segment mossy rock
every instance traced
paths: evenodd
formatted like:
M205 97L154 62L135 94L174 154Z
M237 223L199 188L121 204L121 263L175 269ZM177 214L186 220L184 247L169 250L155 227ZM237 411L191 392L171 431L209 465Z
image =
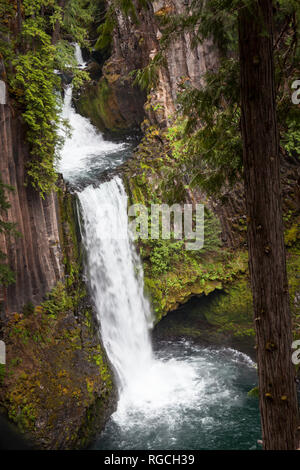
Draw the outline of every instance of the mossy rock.
M95 84L89 85L87 86L76 104L78 111L83 115L89 118L94 125L101 131L107 131L118 132L127 128L126 120L120 114L116 98L112 89L105 78L103 77Z
M1 370L0 405L8 417L29 440L34 447L46 449L71 449L85 447L90 443L96 433L102 430L106 421L115 409L117 400L113 376L110 365L100 341L98 326L94 317L87 290L82 278L82 258L79 227L76 217L76 201L74 196L68 192L61 180L58 192L60 237L65 274L65 278L56 285L41 305L26 304L20 313L12 313L3 329L3 339L6 345L7 361L5 370Z
M76 103L77 110L84 116L89 118L91 121L100 131L118 134L126 134L138 130L144 117L144 112L143 108L145 100L144 93L136 87L132 85L132 78L124 75L121 64L117 61L109 60L103 68L103 75L99 80L88 83L82 91Z
M174 249L171 241L165 241L159 245L148 241L139 241L137 245L144 265L145 291L152 304L156 324L168 322L166 315L170 313L173 318L175 309L183 313L193 297L197 297L206 312L194 317L199 319L199 328L185 325L185 335L210 339L210 343L230 344L231 339L243 346L253 355L254 333L252 314L252 296L248 279L248 255L243 242L238 249L230 249L223 245L219 250L215 243L210 243L210 249L208 253L187 252L180 246ZM189 202L195 199L199 202L199 192L189 187L186 174L183 178L173 173L176 166L176 159L181 158L177 151L175 156L169 131L163 130L145 120L142 126L145 134L132 159L126 162L121 169L130 204L141 203L149 207L153 203L167 203L174 202L174 193L180 202ZM295 217L295 206L286 221L287 263L291 301L291 307L294 323L294 332L299 338L300 326L300 281L299 217ZM246 219L245 215L240 215L236 229L245 241ZM206 240L216 240L218 234L217 225L213 224ZM202 195L205 204L205 196Z
M176 310L172 311L157 324L154 333L154 338L161 339L175 340L179 338L183 338L192 340L204 346L223 346L235 348L255 358L254 341L255 334L253 327L253 322L251 296L250 289L249 291L245 280L242 278L237 280L227 291L215 291L207 296L192 297L186 304L182 305ZM244 300L248 297L248 302Z
M94 327L89 327L83 317L75 319L72 310L62 311L55 315L39 305L31 315L26 317L22 314L14 314L4 329L4 336L7 352L7 364L0 393L0 402L8 417L37 448L52 449L71 449L85 447L91 440L97 431L101 430L116 405L116 394L109 364ZM84 317L92 315L87 310Z

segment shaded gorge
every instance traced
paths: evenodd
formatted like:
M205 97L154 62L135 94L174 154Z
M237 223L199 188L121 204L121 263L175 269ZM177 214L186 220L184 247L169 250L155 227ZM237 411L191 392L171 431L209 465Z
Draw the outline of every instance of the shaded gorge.
M96 130L89 121L76 113L72 106L72 91L70 87L65 94L64 116L69 118L73 133L67 140L63 149L60 169L68 181L76 188L82 217L82 233L86 256L86 278L90 288L100 326L102 340L114 370L119 391L119 401L117 409L94 444L93 449L255 449L260 435L258 401L246 395L256 384L257 377L255 363L245 354L229 347L207 345L195 342L187 334L171 338L164 334L164 320L156 326L152 336L153 319L149 303L143 292L143 270L128 227L127 210L128 199L121 179L117 177L103 183L99 182L104 171L118 166L130 156L131 150L130 144L107 142ZM177 314L173 319L180 323L180 319ZM168 318L169 323L173 322L171 313Z

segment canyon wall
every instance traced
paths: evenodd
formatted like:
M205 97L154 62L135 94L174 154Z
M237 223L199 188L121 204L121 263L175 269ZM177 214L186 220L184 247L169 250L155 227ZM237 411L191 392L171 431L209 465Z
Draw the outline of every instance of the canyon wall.
M0 295L4 312L19 311L27 302L39 303L43 297L63 276L63 271L58 222L59 214L56 194L52 193L44 199L27 183L25 171L29 153L25 138L24 129L20 116L14 110L11 104L7 98L6 104L0 104L0 172L3 183L13 186L13 191L5 191L11 206L8 210L7 216L3 214L3 219L16 224L16 228L20 235L17 237L0 234L0 248L7 256L6 261L15 274L16 282L6 288L0 286Z
M159 19L171 13L182 13L186 7L185 0L156 1L145 7L140 7L138 2L134 2L138 16L138 22L133 21L119 9L115 9L116 21L112 37L111 55L104 65L101 78L90 83L82 93L77 105L81 113L89 117L99 129L119 132L123 130L135 130L146 116L152 124L156 123L163 127L169 123L170 117L174 114L176 97L179 83L183 80L189 80L193 86L200 86L203 82L203 76L208 70L212 70L218 62L218 55L212 41L207 40L192 48L192 33L183 33L171 40L164 54L163 66L159 67L157 71L158 79L155 86L148 95L137 86L133 86L134 79L132 73L137 70L146 67L159 51L159 40L162 35ZM107 7L111 6L108 0Z
M204 82L204 76L206 72L214 70L219 60L217 50L212 40L206 40L193 46L193 32L184 32L170 37L169 43L164 54L165 59L162 64L158 72L158 81L155 87L151 92L149 98L148 116L151 122L157 122L161 126L168 125L170 121L170 117L174 114L176 99L178 91L178 85L183 82L189 81L193 87L200 88ZM186 0L177 0L165 1L161 0L152 2L153 8L152 21L155 26L156 35L157 39L161 38L163 29L160 25L160 19L170 15L179 15L186 12L187 4ZM158 46L149 53L149 59L153 58L158 51Z
M16 110L17 106L9 100L6 92L0 96L0 173L3 183L11 186L13 190L5 190L10 206L7 213L1 214L1 218L15 224L19 237L0 233L0 250L6 254L6 260L15 275L16 282L6 287L0 286L1 304L0 337L6 346L6 364L0 364L0 403L1 413L12 422L25 437L29 447L41 449L70 449L86 447L103 428L107 420L116 407L117 395L111 368L99 338L99 326L95 319L89 295L82 278L81 247L76 216L74 195L70 194L61 177L58 183L57 192L53 192L44 199L27 183L26 169L29 153L21 117Z
M193 31L170 36L162 59L156 69L157 76L147 93L144 105L144 120L141 124L143 138L134 155L122 168L123 180L132 203L142 203L148 206L153 202L174 203L204 203L208 211L206 241L209 245L212 239L219 238L221 247L216 246L207 253L184 254L184 249L166 242L159 244L141 242L138 247L144 263L145 285L151 299L157 320L193 296L207 295L214 291L226 290L228 305L221 304L219 309L214 307L212 317L221 330L228 329L242 336L254 336L251 309L251 294L248 281L246 231L247 227L242 174L240 174L234 187L223 188L222 193L210 198L198 187L191 185L191 176L184 169L184 165L178 170L178 160L181 156L174 157L172 144L168 135L169 129L174 123L177 95L180 83L190 83L191 87L202 88L205 73L214 70L220 62L218 49L212 40L206 40L193 46ZM184 0L153 1L146 11L136 6L139 21L135 24L120 11L116 11L117 20L113 33L112 54L104 66L103 73L104 78L108 69L114 70L114 64L123 64L118 71L115 87L125 79L130 85L130 71L145 67L156 57L160 49L159 41L164 31L164 19L173 14L187 13L188 3ZM300 214L299 161L282 155L281 175L284 215L286 233L292 312L296 309L298 256L297 250L294 246ZM127 100L126 96L134 90L131 86L126 90L120 91L119 103ZM220 230L216 226L209 228L209 217L218 219ZM140 106L136 112L140 114Z

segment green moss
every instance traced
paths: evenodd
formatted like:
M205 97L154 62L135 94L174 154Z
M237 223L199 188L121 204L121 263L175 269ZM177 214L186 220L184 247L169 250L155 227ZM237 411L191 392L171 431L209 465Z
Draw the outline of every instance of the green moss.
M60 239L62 244L63 254L63 259L67 285L72 285L79 277L82 267L82 255L80 243L80 230L77 219L76 201L75 197L66 191L64 187L61 184L58 191L59 215L60 221L59 225L60 231Z
M85 439L94 432L87 414L101 403L102 415L92 419L94 423L107 413L114 393L113 381L105 353L95 340L97 333L94 328L92 320L92 312L89 313L89 328L83 328L80 317L76 319L67 305L60 300L54 315L49 314L45 305L36 307L33 314L25 317L21 314L15 314L5 329L5 341L7 346L8 372L2 376L3 386L0 393L0 403L7 410L9 418L24 432L28 434L38 443L46 443L46 448L74 448L82 445L78 432L85 427ZM57 427L63 419L65 427L57 442ZM43 427L36 427L36 420L43 421ZM20 341L26 331L26 344ZM72 438L70 428L75 431ZM87 314L85 310L84 320Z
M257 387L255 387L249 391L247 395L250 397L257 398L259 397L259 388Z
M148 292L153 302L155 312L157 321L170 311L175 309L181 304L186 303L192 296L209 295L212 291L223 289L238 276L246 270L246 266L247 258L243 252L235 254L222 253L217 256L210 254L199 256L199 253L183 251L178 259L174 258L171 264L168 272L158 275L157 272L153 273L151 262L146 259L144 263L146 292Z
M287 270L289 283L290 303L293 320L293 327L295 339L299 339L300 329L300 247L298 242L298 244L289 249L287 256Z
M205 312L205 316L209 322L223 332L229 332L238 337L246 336L250 336L254 337L255 334L253 324L253 319L252 296L248 280L243 276L227 288L227 292L220 295L212 301L209 307Z
M78 240L78 232L72 196L61 186L58 193L59 197L61 240L66 276L65 281L58 282L42 304L34 307L26 305L23 313L15 313L3 330L7 353L7 368L0 391L0 404L7 412L10 419L18 426L21 431L29 435L38 446L52 449L61 448L78 448L89 442L95 430L102 426L109 415L115 402L115 392L112 375L105 353L99 342L98 332L88 300L85 286L82 279L81 252ZM36 426L38 421L43 426ZM63 421L64 427L60 428Z
M6 373L6 365L4 364L0 364L0 385L2 385L4 381Z
M286 246L290 247L296 244L297 240L300 240L300 224L296 221L290 228L286 230L285 235L285 242Z
M112 74L107 77L103 77L95 84L87 85L80 97L77 104L80 113L89 118L96 127L102 131L108 130L112 132L118 133L122 131L127 130L131 127L126 118L122 116L118 104L118 100L114 90L114 82L119 79L119 74Z

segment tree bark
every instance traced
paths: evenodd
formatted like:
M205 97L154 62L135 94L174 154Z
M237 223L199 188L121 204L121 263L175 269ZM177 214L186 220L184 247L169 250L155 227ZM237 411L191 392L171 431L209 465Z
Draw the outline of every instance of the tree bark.
M276 116L273 52L273 17L272 0L253 0L249 6L243 6L239 12L239 29L240 63L243 153L245 193L248 223L248 231L249 265L254 307L254 320L256 332L261 422L264 449L273 450L287 450L296 448L296 433L298 422L298 410L294 367L291 360L292 330L287 276L281 203L279 145Z

